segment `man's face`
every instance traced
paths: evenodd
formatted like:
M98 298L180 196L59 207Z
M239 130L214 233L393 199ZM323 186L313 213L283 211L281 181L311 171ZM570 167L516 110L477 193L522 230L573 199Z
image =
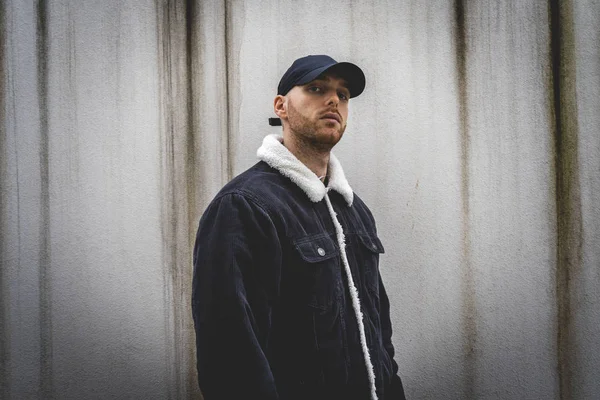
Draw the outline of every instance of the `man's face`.
M350 94L345 81L337 76L329 74L318 77L313 81L301 86L296 86L290 90L286 96L287 102L285 109L287 118L284 119L288 125L291 132L299 139L309 143L320 150L329 151L341 138L347 125L348 105Z

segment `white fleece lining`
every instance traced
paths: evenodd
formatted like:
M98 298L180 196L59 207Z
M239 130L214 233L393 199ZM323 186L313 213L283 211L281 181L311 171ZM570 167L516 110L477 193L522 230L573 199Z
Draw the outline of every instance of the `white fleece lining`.
M257 154L258 158L287 177L305 192L311 201L316 203L322 200L325 196L327 189L315 173L314 173L293 155L283 144L283 137L279 134L270 134L263 139L262 146L258 149ZM350 207L353 201L353 192L346 179L341 165L333 153L330 153L330 157L328 168L329 182L328 187L342 195Z
M331 217L335 227L338 244L347 279L353 307L359 328L359 335L369 379L371 392L371 400L377 400L378 398L376 392L374 368L373 367L369 351L367 346L366 337L363 320L363 316L360 305L359 293L354 283L347 256L345 250L345 236L341 225L338 220L328 195L325 193L325 200Z

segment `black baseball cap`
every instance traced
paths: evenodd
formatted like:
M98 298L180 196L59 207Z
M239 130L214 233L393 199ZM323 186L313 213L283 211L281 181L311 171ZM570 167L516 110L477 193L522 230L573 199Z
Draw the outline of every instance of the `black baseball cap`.
M310 55L295 60L289 69L285 72L280 81L278 87L277 95L286 95L294 86L303 85L312 81L325 72L332 72L344 79L347 83L350 94L350 98L356 97L363 92L365 85L365 76L362 70L354 64L347 62L338 62L332 58L326 55ZM281 125L280 118L269 118L270 125Z

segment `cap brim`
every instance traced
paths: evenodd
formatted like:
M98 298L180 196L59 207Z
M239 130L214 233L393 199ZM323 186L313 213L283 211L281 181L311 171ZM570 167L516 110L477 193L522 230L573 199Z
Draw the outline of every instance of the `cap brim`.
M347 83L351 98L356 97L362 93L365 87L365 76L362 70L354 64L347 62L340 62L318 68L305 75L302 79L297 82L296 85L304 85L314 80L324 73L327 72L332 72L344 79Z

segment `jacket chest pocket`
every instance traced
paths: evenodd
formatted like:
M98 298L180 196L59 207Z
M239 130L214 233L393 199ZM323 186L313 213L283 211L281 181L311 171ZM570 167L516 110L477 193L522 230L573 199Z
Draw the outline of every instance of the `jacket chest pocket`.
M333 302L341 293L342 281L340 271L340 253L335 241L329 234L323 233L303 237L292 240L296 255L296 262L294 266L294 279L298 279L296 284L304 286L298 289L306 300L308 306L325 311L331 309Z
M362 266L364 273L363 277L366 288L372 293L379 297L379 270L378 266L379 262L379 255L384 253L384 248L379 238L373 234L359 233L354 238L357 243L356 261L358 266Z

